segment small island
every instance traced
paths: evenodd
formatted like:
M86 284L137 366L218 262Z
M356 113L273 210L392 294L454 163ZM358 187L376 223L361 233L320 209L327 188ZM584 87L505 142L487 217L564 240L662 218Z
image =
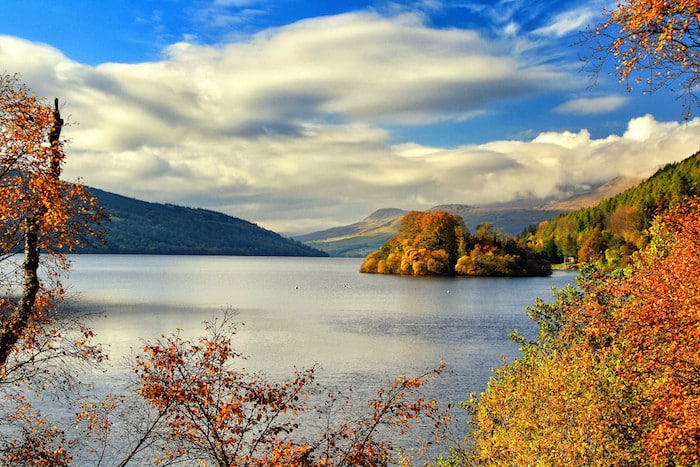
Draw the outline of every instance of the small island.
M524 245L519 243L517 237L509 237L490 223L483 223L478 225L474 234L469 232L460 216L444 212L429 212L411 211L403 217L398 234L390 239L377 250L367 255L360 268L361 273L392 274L423 276L451 276L455 275L474 276L522 277L529 276L547 276L551 274L551 264L534 253Z

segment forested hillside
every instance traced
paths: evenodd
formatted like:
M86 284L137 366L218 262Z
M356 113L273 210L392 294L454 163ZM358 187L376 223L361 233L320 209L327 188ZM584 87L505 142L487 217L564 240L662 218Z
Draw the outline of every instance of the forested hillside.
M105 253L233 255L246 256L327 256L327 254L313 248L283 237L276 233L262 228L250 222L210 210L190 208L172 205L146 202L91 188L92 193L111 216L106 245L100 247L82 248L80 252Z
M605 267L617 267L628 263L631 254L644 246L648 240L645 234L654 216L677 204L682 198L695 196L700 193L700 152L682 161L667 165L644 182L613 197L602 201L596 206L561 215L540 224L537 229L532 229L524 238L530 246L554 262L560 262L566 257L573 257L585 262L593 262Z

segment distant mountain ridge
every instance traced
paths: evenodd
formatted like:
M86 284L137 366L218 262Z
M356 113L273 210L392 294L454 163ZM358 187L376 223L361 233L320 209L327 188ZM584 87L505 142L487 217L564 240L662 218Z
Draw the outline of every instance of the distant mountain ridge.
M483 222L492 222L494 226L503 229L506 234L513 235L521 233L524 229L548 220L560 214L595 205L601 200L612 196L640 183L641 179L619 177L609 181L586 193L569 198L560 202L537 206L504 205L496 207L479 207L461 204L451 204L435 206L427 211L432 212L443 211L461 216L470 231L475 231L477 225ZM361 221L349 225L336 227L295 237L300 242L326 252L332 256L363 257L378 248L397 233L403 216L409 211L393 208L384 208L376 211Z
M617 177L601 185L591 192L580 194L559 202L543 206L544 209L549 209L561 211L573 211L584 208L592 207L599 203L601 200L611 198L621 193L642 183L645 180L641 178L625 177Z
M307 245L325 252L331 256L362 257L375 249L397 233L402 218L408 211L394 208L386 208L376 211L361 221L350 225L337 227L296 237L295 239Z
M111 220L106 226L109 230L107 237L107 244L103 246L83 248L78 252L87 253L136 254L213 255L250 256L328 256L328 254L260 227L245 220L214 211L143 201L94 188L88 189L111 216Z

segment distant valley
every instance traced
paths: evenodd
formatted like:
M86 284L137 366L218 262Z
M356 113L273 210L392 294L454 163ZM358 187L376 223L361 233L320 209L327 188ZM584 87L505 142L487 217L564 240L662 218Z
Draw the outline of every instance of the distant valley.
M250 256L330 256L363 257L375 250L397 233L402 218L408 211L391 208L377 210L359 222L307 234L290 239L245 220L214 211L143 201L93 188L89 189L112 217L106 227L109 231L106 245L81 248L82 253L139 254L175 254ZM563 213L594 205L603 199L611 197L640 182L640 180L619 178L602 185L587 193L559 202L542 206L504 205L493 207L480 207L458 204L434 206L430 212L445 211L461 216L471 232L482 222L490 222L510 235L518 234L525 229Z
M550 219L560 214L595 205L603 199L609 198L640 183L641 179L619 177L601 185L590 191L559 202L537 206L529 206L516 203L494 207L479 207L460 204L439 205L430 209L431 212L444 211L461 216L470 231L475 231L477 225L483 222L490 222L510 235L518 234L529 227ZM326 252L331 256L362 257L375 250L397 233L402 218L408 211L391 208L384 208L376 211L361 221L348 225L333 228L294 237L300 242Z

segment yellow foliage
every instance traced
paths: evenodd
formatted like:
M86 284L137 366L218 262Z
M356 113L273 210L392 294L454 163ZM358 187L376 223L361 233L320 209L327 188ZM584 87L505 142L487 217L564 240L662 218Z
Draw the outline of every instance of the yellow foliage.
M471 401L474 453L475 465L646 466L666 465L697 466L700 462L700 344L700 207L700 199L684 203L655 223L651 244L627 270L625 275L606 276L594 271L584 271L579 282L580 292L559 292L553 305L538 304L529 311L540 325L540 334L534 342L521 341L524 356L498 370L484 393Z

